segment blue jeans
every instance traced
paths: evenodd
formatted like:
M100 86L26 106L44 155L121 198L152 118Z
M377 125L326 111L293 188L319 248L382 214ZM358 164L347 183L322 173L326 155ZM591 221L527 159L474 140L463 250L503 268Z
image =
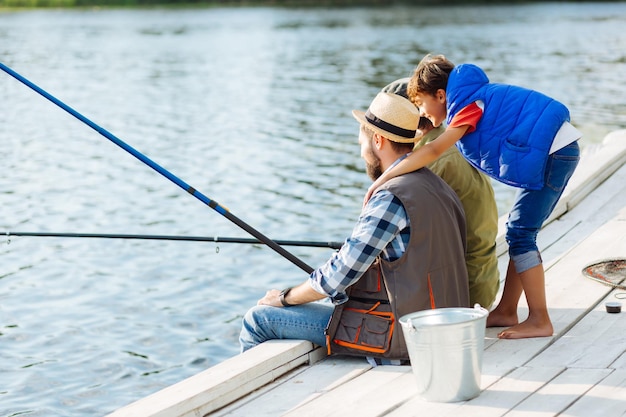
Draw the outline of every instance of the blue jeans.
M275 339L300 339L310 341L320 346L326 346L325 331L335 306L327 302L316 302L290 307L277 307L262 305L251 308L244 316L239 341L243 352L265 341Z
M523 272L542 263L541 257L536 242L536 237L542 225L554 209L577 165L580 157L579 143L574 142L550 155L546 165L545 184L541 190L533 190L521 189L517 194L513 207L510 212L507 223L506 239L509 246L509 252L510 258L513 262L518 273Z

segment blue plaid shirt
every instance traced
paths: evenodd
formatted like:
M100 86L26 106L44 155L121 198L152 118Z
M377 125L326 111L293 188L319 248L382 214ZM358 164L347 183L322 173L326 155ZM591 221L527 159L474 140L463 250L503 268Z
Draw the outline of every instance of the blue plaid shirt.
M371 265L379 255L386 260L392 261L398 259L404 254L410 238L409 220L405 210L399 199L387 190L380 190L372 196L363 209L359 219L351 235L337 252L322 266L311 273L309 282L312 288L322 294L328 295L334 304L340 304L348 300L346 288L355 283Z

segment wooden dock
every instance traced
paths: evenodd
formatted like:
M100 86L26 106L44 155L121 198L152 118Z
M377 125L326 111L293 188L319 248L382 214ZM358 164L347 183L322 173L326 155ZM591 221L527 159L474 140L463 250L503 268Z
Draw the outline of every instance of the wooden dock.
M626 293L585 278L581 272L586 265L599 260L626 257L626 130L611 133L600 146L586 149L580 164L559 204L539 235L539 242L545 266L547 299L554 330L552 337L500 341L496 336L501 328L486 329L480 395L472 400L453 403L427 402L416 397L416 383L410 366L381 366L373 368L362 358L326 356L325 350L303 341L274 341L263 344L114 412L108 417L255 416L362 416L420 417L437 416L552 416L601 417L626 416L626 301L615 297ZM503 277L508 259L503 235L504 217L498 238L500 272ZM605 301L621 301L625 304L623 313L610 314L605 311ZM526 304L520 304L519 315L522 320L527 316Z

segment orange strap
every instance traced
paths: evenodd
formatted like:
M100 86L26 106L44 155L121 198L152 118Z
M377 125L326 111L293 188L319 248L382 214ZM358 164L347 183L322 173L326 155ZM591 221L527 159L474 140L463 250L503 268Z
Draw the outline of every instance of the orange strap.
M433 309L436 309L435 300L432 287L430 274L428 274L427 281L428 285L429 295L431 307Z

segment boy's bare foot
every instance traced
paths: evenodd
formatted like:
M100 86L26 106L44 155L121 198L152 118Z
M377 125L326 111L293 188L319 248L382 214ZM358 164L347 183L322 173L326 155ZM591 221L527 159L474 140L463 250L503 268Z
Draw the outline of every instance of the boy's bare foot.
M501 339L516 339L538 337L547 337L553 335L553 327L551 322L534 323L527 319L527 320L511 327L499 333L498 336Z
M486 323L486 327L507 327L517 325L519 322L518 317L516 312L512 314L500 313L497 308L488 314Z

